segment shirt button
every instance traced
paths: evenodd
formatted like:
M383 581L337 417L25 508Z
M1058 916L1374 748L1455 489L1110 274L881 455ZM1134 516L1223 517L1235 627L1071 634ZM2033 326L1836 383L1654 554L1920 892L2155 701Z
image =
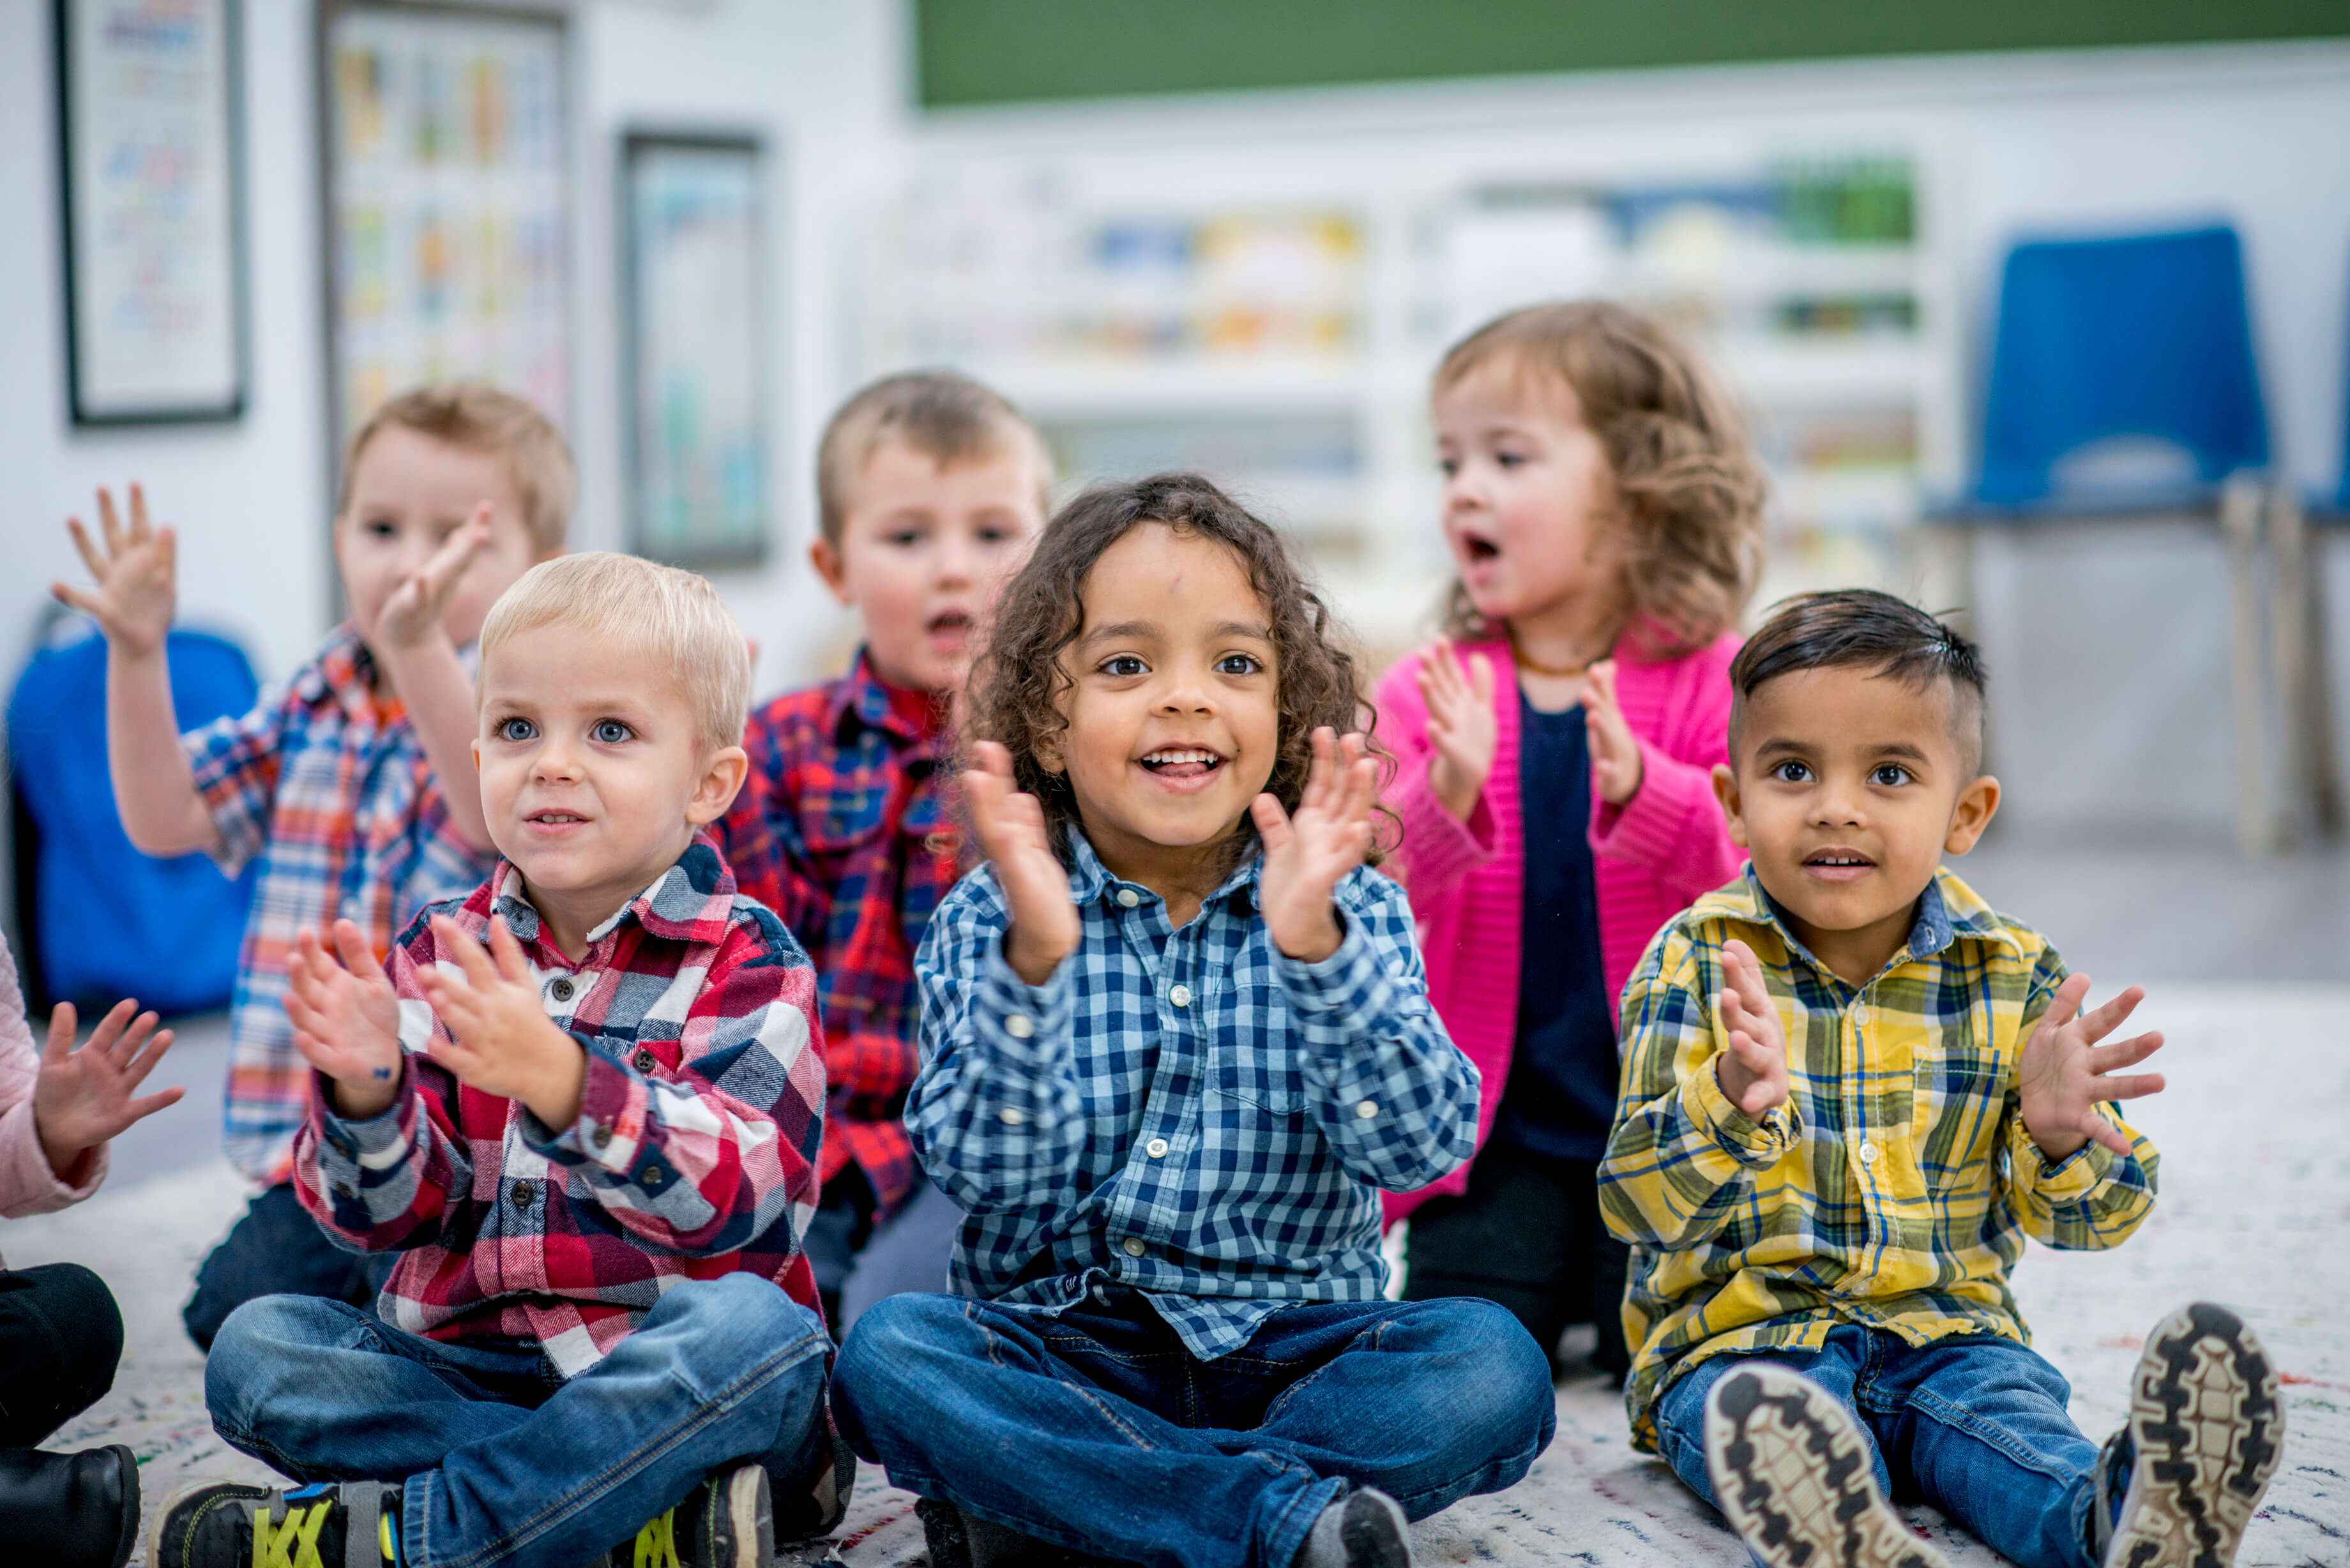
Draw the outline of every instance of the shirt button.
M532 1190L526 1182L517 1180L513 1186L511 1195L514 1205L519 1210L528 1210L532 1201Z
M650 1073L657 1067L657 1059L649 1049L640 1047L633 1054L632 1064L639 1073Z
M612 1129L608 1125L597 1125L590 1135L592 1144L599 1149L608 1147L612 1137Z
M1130 1256L1140 1257L1146 1250L1144 1242L1139 1238L1128 1237L1123 1242L1123 1250Z
M1004 1126L1016 1127L1023 1125L1027 1118L1024 1111L1016 1107L1005 1107L999 1112L999 1119Z
M1128 909L1136 908L1140 901L1139 895L1131 888L1119 888L1116 896L1118 903L1122 907Z
M1858 1157L1864 1165L1873 1165L1878 1158L1878 1150L1876 1145L1870 1142L1863 1142L1858 1148Z
M1014 1013L1005 1018L1004 1026L1006 1033L1016 1039L1026 1039L1032 1037L1035 1032L1034 1023L1026 1014Z
M1144 1147L1149 1157L1155 1159L1163 1158L1168 1154L1170 1147L1168 1141L1162 1137L1152 1137Z
M1170 989L1169 999L1172 1005L1179 1008L1188 1007L1192 1000L1193 993L1186 984L1177 983Z
M549 989L555 1000L558 1002L567 1002L572 998L575 989L573 981L567 977L560 977L553 981Z
M1378 1113L1378 1106L1374 1100L1366 1099L1359 1102L1355 1108L1355 1114L1358 1119L1369 1120L1376 1117Z

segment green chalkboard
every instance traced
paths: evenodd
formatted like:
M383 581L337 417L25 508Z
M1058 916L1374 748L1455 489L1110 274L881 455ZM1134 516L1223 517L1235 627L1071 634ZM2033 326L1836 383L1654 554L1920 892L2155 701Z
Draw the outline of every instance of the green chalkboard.
M2350 0L1639 0L1630 4L1573 0L914 0L920 102L934 107L1536 72L1631 68L1742 61L2350 36Z

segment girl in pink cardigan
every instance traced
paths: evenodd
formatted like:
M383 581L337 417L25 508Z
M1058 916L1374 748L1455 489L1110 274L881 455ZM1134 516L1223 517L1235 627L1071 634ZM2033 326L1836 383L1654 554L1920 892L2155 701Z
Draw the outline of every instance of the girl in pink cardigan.
M1596 1178L1617 1089L1616 1000L1646 944L1670 916L1736 875L1741 862L1711 790L1711 769L1724 762L1734 623L1760 569L1762 479L1732 408L1689 351L1647 317L1609 304L1532 306L1493 321L1450 350L1436 375L1432 403L1445 485L1443 525L1457 571L1445 639L1391 669L1377 689L1378 732L1400 762L1389 800L1403 826L1395 864L1419 917L1431 1002L1483 1076L1479 1157L1427 1189L1388 1199L1389 1220L1411 1214L1407 1299L1479 1295L1508 1307L1548 1351L1571 1322L1599 1326L1598 1364L1620 1374L1627 1360L1619 1324L1627 1255L1598 1219Z
M78 1264L60 1263L16 1271L0 1264L0 1539L40 1547L39 1561L64 1568L120 1568L133 1542L140 1512L136 1457L123 1445L71 1453L45 1452L33 1447L109 1390L121 1350L123 1325L115 1302L99 1276ZM91 1196L105 1177L109 1139L182 1096L179 1087L133 1098L133 1092L171 1045L172 1031L154 1032L158 1017L126 1000L111 1010L80 1050L75 1050L75 1009L61 1003L52 1015L46 1051L36 1048L8 946L0 940L0 1216L12 1218L61 1209Z

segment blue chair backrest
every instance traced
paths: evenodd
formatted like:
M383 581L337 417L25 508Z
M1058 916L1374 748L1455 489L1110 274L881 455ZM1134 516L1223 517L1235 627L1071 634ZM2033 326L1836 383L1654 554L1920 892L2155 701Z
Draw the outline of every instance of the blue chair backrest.
M72 1001L86 1010L108 1007L128 995L165 1014L218 1009L230 1001L254 879L252 867L232 881L200 853L161 861L133 847L120 823L107 759L104 639L88 635L36 652L16 682L7 709L8 747L15 784L38 833L30 925L43 992L53 1001ZM257 696L251 663L237 645L205 632L173 630L166 652L177 718L184 729L251 709Z
M2180 233L2019 244L2004 263L1986 408L1979 500L1997 504L2023 504L2050 496L2055 463L2069 454L2111 438L2145 437L2172 443L2189 456L2202 483L2216 483L2239 471L2267 466L2269 436L2254 358L2240 243L2234 229L2223 225Z

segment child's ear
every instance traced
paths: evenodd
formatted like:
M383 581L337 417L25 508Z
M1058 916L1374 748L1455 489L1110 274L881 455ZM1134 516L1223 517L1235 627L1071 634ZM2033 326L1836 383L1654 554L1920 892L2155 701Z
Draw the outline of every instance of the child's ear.
M1742 849L1750 846L1742 819L1741 790L1733 770L1726 764L1716 764L1711 771L1711 781L1714 792L1723 812L1732 843Z
M845 561L840 548L832 540L820 536L809 546L809 559L820 578L843 606L852 604L845 581Z
M1970 781L1961 791L1955 805L1945 843L1945 852L1961 856L1972 849L1995 813L2001 797L2001 785L1995 777L1984 774Z
M696 826L705 826L723 816L742 787L747 774L747 752L737 745L721 748L710 756L687 807L687 819Z

